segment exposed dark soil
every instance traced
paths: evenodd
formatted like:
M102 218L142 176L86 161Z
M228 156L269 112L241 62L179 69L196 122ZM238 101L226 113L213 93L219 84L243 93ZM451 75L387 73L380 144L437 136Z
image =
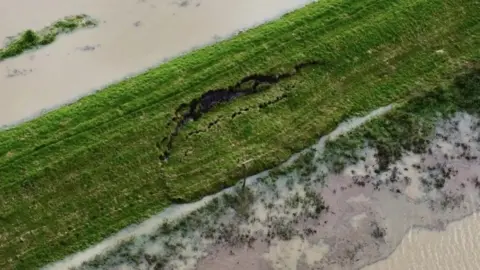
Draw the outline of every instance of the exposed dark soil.
M182 103L177 109L174 116L167 126L176 126L169 136L162 139L162 144L166 143L166 150L159 156L160 160L167 161L172 150L173 145L173 141L185 124L191 120L195 121L199 119L206 113L210 111L219 104L230 102L240 97L262 92L267 90L272 86L285 79L295 76L298 72L304 68L311 66L323 64L322 61L313 60L296 64L291 72L272 74L255 74L245 77L235 84L226 88L215 89L207 91L199 97L194 99L189 103ZM158 148L162 148L160 144L156 144ZM261 108L269 104L262 104ZM232 118L236 116L234 114Z

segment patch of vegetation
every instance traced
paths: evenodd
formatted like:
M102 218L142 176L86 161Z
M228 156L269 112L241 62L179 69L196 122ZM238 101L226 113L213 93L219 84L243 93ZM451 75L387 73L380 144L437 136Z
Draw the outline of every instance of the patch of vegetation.
M479 6L474 0L409 0L403 1L379 0L326 0L313 3L278 20L240 34L233 38L180 57L140 75L108 87L102 91L36 119L0 133L0 234L5 245L0 245L0 269L32 269L89 246L128 225L143 220L174 202L190 201L232 185L239 179L273 167L331 131L343 120L395 102L406 102L415 96L425 98L424 102L408 103L413 110L429 112L429 107L439 107L437 96L457 98L455 91L449 94L446 87L434 88L447 82L466 64L465 59L479 59ZM224 88L251 74L282 74L294 64L321 58L325 65L310 68L255 95L241 97L230 103L217 106L200 119L188 122L175 139L175 146L166 163L159 163L158 156L168 148L163 140L171 131L170 122L180 104L189 102L211 89ZM395 116L399 109L386 117L406 125L403 130L386 122L373 121L359 133L380 148L384 166L398 155L398 145L421 149L425 143L421 138L432 124L426 120L419 124L408 110ZM250 110L232 120L231 115L243 108L257 105L284 94L288 93L285 99L261 109ZM474 110L479 95L471 94L469 101L464 94L462 107ZM475 83L475 79L463 78L456 80L463 90ZM220 117L221 122L194 136L186 137L190 131L201 130ZM245 170L241 170L240 160L249 160ZM413 144L401 136L417 137Z
M346 139L346 135L340 138L335 140L330 140L325 143L325 150L323 155L319 161L324 162L328 165L329 170L334 173L340 173L347 165L354 164L359 161L360 157L358 153L361 147L360 147L365 141L361 138L356 138L352 136L348 136L348 139Z
M230 247L249 246L257 240L258 235L254 236L253 231L241 231L239 224L245 225L257 221L255 215L251 220L252 208L255 203L261 203L274 212L279 211L287 216L269 215L263 224L268 230L262 241L269 243L274 239L278 239L286 241L290 240L295 236L307 236L316 232L310 228L300 230L295 226L298 222L307 218L318 219L323 211L328 211L328 207L322 197L309 187L308 183L304 183L304 196L297 192L286 198L284 205L273 206L272 201L265 202L264 193L254 193L252 189L246 186L244 182L239 182L233 191L213 200L204 207L185 217L173 222L165 222L154 235L149 235L148 239L164 246L164 252L154 255L146 254L142 247L135 247L132 240L126 241L112 251L91 261L84 264L82 269L113 267L119 264L118 258L136 267L145 260L150 266L163 267L173 260L186 259L181 254L186 248L181 239L188 239L199 230L201 236L218 244L225 244ZM302 177L302 172L310 167L315 160L315 151L309 149L301 154L284 170L279 170L274 176L286 182L285 186L292 192L295 185L294 176ZM425 185L441 189L444 183L439 184L438 177L445 179L455 175L456 171L440 163L426 167L430 174L429 180L423 179ZM431 207L445 210L457 208L463 200L462 196L449 195L441 191L442 199L438 202L431 201ZM384 241L387 231L375 221L371 223L371 236L380 241ZM457 79L473 82L472 86L469 91L476 91L476 82L477 70L473 69L460 75ZM259 183L275 194L273 200L279 199L277 187L270 184L271 175L259 180ZM361 246L346 249L347 259L354 259ZM387 182L394 183L399 181L398 168L394 167ZM446 89L451 92L458 88L461 94L466 94L464 87L455 81L454 85ZM364 186L367 181L360 176L353 182L358 185ZM218 222L226 213L235 213L226 220ZM406 102L403 106L415 103L416 98L424 98L420 96ZM313 170L307 176L311 183L317 181L309 177L317 171ZM192 244L194 250L202 248L200 244ZM341 145L342 149L348 149L345 145ZM321 161L328 160L322 156ZM386 119L380 116L377 120ZM419 164L417 169L423 168ZM137 238L137 242L143 242ZM158 240L163 237L162 241Z
M242 187L236 192L232 194L226 193L223 197L226 204L234 209L238 216L239 216L243 219L247 220L249 216L252 209L251 208L254 199L254 195L252 191L247 187Z
M293 225L294 225L292 221L285 220L284 218L276 218L272 223L270 229L267 234L268 239L272 239L277 238L284 241L288 241L292 239L292 238L299 233L296 230Z
M295 158L291 164L283 164L274 168L269 171L269 177L274 179L280 176L284 176L289 174L292 172L297 171L300 176L303 179L311 174L316 171L317 167L314 161L315 153L315 149L309 149L304 152L299 154L297 158Z
M448 194L443 192L441 196L442 196L440 202L434 204L439 204L441 209L444 210L454 210L454 209L459 207L464 200L465 199L464 194L455 195L455 194L448 193Z
M371 234L373 238L380 240L383 240L386 235L386 229L379 226L378 222L374 221L376 222L372 222L372 227L373 229Z
M434 135L435 124L438 120L450 117L457 111L464 111L476 115L480 114L480 107L473 104L480 101L480 66L478 62L471 62L472 67L465 70L455 78L453 84L443 87L438 87L413 96L402 105L397 107L382 117L377 118L347 134L327 143L325 152L334 171L340 172L346 164L354 164L360 157L357 153L367 144L378 151L376 158L379 163L379 171L385 171L389 165L398 160L404 152L409 151L416 153L426 153L428 144ZM441 189L445 182L445 178L449 178L450 172L444 171L440 165L438 169L441 174L436 178L435 183L425 182L425 187L433 184L435 188Z
M82 14L83 15L68 16L44 28L37 32L33 30L29 29L25 31L17 36L10 39L4 48L0 48L0 61L12 57L22 54L25 51L35 49L49 44L53 42L59 34L69 33L80 28L93 27L97 25L97 22L93 19L86 15Z

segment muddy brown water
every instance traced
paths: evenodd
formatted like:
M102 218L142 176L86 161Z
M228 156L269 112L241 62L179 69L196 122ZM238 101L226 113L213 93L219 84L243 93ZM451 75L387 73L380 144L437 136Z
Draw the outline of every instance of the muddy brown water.
M25 119L34 117L44 110L49 110L73 101L103 87L149 68L196 47L215 42L221 37L227 37L239 30L251 27L277 17L286 12L305 5L310 0L137 0L67 0L63 1L49 0L34 1L30 0L1 0L0 5L0 42L27 29L39 29L65 16L85 13L97 19L101 22L97 28L77 31L69 35L60 36L55 42L39 50L26 53L18 57L0 62L0 126L11 125Z

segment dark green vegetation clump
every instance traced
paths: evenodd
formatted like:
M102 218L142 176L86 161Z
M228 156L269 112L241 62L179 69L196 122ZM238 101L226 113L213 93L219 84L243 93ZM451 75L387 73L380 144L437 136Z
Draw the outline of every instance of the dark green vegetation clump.
M19 55L25 51L38 48L52 43L58 34L68 33L80 28L92 27L97 25L96 21L86 15L78 15L74 16L68 16L37 32L29 29L8 41L5 47L0 49L0 61L7 58Z
M0 133L0 269L32 269L84 248L130 224L141 221L176 201L190 201L233 184L247 174L252 174L273 167L329 132L344 120L392 103L406 103L417 95L436 100L436 92L451 89L445 86L474 59L480 59L480 7L475 0L323 0L291 13L276 21L242 33L234 38L188 54L138 76L113 85L98 93L36 119ZM199 119L186 122L175 138L168 160L163 162L157 158L169 148L165 140L175 127L171 123L180 104L188 104L210 90L228 87L253 74L284 74L297 65L311 60L321 60L323 64L303 69L291 77L253 94L217 104ZM409 145L402 137L406 131L379 122L361 133L382 148L387 165L397 154L396 144ZM395 116L418 131L411 147L421 149L429 123L419 124L407 112ZM462 106L474 108L476 95L471 93L471 99L465 99ZM458 80L460 84L471 85L470 80ZM301 169L309 172L314 169L307 166ZM388 140L389 135L401 141ZM411 107L423 110L420 105Z

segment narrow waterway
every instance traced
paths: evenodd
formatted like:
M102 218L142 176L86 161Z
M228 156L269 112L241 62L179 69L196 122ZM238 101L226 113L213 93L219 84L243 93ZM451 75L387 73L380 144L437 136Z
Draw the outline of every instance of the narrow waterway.
M231 35L238 31L260 24L306 4L311 0L120 0L67 0L63 1L51 0L1 0L0 5L0 42L27 29L39 29L65 16L86 13L101 22L97 28L76 31L70 35L61 36L53 43L39 50L26 53L18 57L0 62L0 126L9 125L37 115L43 110L48 110L72 101L114 82L140 72L196 47L211 43Z

